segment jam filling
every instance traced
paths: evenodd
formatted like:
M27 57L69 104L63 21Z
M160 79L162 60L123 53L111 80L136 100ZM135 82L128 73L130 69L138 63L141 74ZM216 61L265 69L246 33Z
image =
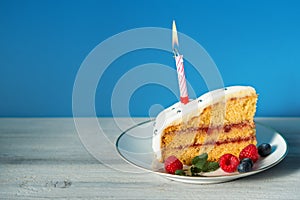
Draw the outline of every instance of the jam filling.
M184 146L179 146L174 149L182 149L190 147L197 147L209 145L214 145L219 146L223 144L234 143L246 142L249 141L254 140L257 138L254 136L249 136L251 137L240 138L236 138L228 140L222 141L209 142L204 144L199 144L195 143L190 145Z
M164 133L167 134L173 134L171 133L181 134L193 132L206 132L208 135L212 133L216 130L221 131L222 131L223 128L224 133L226 133L230 132L232 128L240 129L251 126L252 128L251 124L247 121L239 123L233 124L231 124L222 126L208 127L191 127L183 130L171 132ZM253 127L254 128L255 128L255 124Z

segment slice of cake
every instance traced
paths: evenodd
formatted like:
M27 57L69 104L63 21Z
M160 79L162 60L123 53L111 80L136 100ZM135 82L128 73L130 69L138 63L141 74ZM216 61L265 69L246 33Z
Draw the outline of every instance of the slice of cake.
M254 118L256 109L257 95L254 88L247 86L232 86L224 89L220 89L209 92L192 101L185 105L179 102L161 112L157 117L154 125L153 142L152 147L158 160L162 162L168 157L172 155L176 156L183 164L190 165L192 158L203 153L208 153L208 161L218 161L220 157L226 153L230 153L237 156L241 150L249 144L256 144L256 136Z

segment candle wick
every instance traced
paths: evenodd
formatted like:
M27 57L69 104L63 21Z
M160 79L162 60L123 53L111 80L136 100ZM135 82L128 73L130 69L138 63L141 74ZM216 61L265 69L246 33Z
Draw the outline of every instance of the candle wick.
M174 47L173 52L175 57L178 56L179 56L179 52L176 47L175 49Z

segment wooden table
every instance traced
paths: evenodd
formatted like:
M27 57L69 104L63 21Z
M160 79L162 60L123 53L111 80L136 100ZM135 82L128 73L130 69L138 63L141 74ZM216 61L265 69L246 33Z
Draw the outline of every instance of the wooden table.
M139 169L124 162L116 153L113 143L109 144L110 148L105 145L102 153L109 159L101 162L91 156L86 150L79 139L73 118L0 118L0 199L52 199L56 198L67 199L178 199L287 199L300 199L300 118L260 118L256 120L274 128L286 138L289 146L289 153L283 161L274 167L264 172L251 176L233 181L219 184L201 185L186 184L168 180L162 177ZM124 129L129 128L132 124L132 119L126 118L117 119L120 126L116 126L113 118L99 118L100 126L108 133L108 139L115 142ZM88 126L90 118L86 118L86 132L93 131L96 127ZM137 118L133 122L140 122L147 119Z

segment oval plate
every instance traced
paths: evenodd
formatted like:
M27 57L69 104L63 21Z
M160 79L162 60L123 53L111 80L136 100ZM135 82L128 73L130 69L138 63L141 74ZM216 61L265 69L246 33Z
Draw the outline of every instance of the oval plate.
M287 155L288 147L286 141L281 134L274 130L256 122L256 135L258 144L265 143L271 144L272 148L272 153L268 156L264 158L260 158L255 164L251 172L243 173L227 173L219 169L213 172L206 173L201 176L194 177L188 176L182 176L165 173L163 169L163 164L156 161L152 147L152 134L154 121L150 120L139 124L127 130L121 134L117 140L116 145L117 151L124 160L135 166L162 176L169 179L176 181L188 183L199 184L220 183L252 175L268 169L279 163Z

